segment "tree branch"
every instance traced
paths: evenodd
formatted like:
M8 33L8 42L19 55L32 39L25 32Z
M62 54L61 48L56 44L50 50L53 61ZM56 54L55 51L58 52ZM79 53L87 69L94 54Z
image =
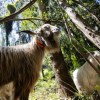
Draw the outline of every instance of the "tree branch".
M97 35L94 31L95 30L93 30L88 26L90 25L87 25L85 20L79 17L81 16L77 14L70 6L70 5L67 4L66 0L61 0L60 4L61 4L62 7L68 15L72 21L77 27L81 32L82 30L82 32L87 38L88 39L95 45L100 49L100 34ZM84 22L85 22L85 23L84 24Z
M94 58L92 54L90 52L80 45L80 43L74 38L73 37L71 34L73 33L71 27L69 26L65 28L67 28L68 35L70 39L73 46L78 53L80 53L80 54L84 59L85 57L85 59L96 72L99 76L100 75L100 71L96 68L95 67L88 59L77 47L79 47L79 46L87 51L88 53L91 57L92 58L96 60L98 64L100 65L100 64L97 60L97 59ZM67 23L67 25L68 25L68 24Z
M21 13L34 4L37 0L33 0L31 1L22 8L16 12L0 20L0 23L6 22L13 19L15 17L19 14Z
M97 22L99 24L100 24L100 20L98 19L96 15L95 15L86 7L80 2L75 0L73 0L75 3L83 7L85 11L86 9Z
M30 21L31 20L35 20L44 21L42 22L47 21L49 20L38 18L34 18L36 17L32 18L28 18L18 19L10 19L14 21L18 21L29 20ZM51 20L49 19L50 22L57 23L64 23L61 21L55 20Z

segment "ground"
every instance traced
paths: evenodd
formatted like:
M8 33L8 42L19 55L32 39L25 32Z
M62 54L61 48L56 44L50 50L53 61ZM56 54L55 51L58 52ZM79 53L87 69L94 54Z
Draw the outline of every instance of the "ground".
M58 91L58 87L57 89L58 86L56 81L54 80L56 79L51 79L43 81L45 80L41 79L37 82L37 83L35 87L35 90L34 88L30 95L30 99L28 100L59 100Z

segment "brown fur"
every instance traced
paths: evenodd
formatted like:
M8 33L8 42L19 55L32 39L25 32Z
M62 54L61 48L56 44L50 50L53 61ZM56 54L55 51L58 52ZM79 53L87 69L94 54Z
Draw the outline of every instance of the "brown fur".
M43 58L46 51L53 52L58 51L58 46L59 48L57 37L58 39L58 32L57 27L48 24L44 24L46 25L41 26L39 30L35 33L38 34L38 38L36 35L31 43L28 43L23 45L7 47L0 47L0 86L2 86L8 83L13 81L15 90L14 100L17 100L19 98L21 100L28 100L29 95L30 91L36 82L39 76L39 71L40 73ZM41 39L40 40L43 44L44 42L45 48L41 48L37 43L37 39Z

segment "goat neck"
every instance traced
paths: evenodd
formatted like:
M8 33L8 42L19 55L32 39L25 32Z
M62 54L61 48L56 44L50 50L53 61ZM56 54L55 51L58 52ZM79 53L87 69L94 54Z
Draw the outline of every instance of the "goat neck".
M37 37L36 42L38 46L40 46L43 50L45 48L45 44L43 40L42 42L42 38L38 36Z

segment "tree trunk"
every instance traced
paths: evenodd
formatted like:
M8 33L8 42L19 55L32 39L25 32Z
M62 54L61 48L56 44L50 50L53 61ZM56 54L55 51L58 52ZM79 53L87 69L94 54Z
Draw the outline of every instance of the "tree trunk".
M6 33L6 46L9 46L10 45L9 40L9 34Z

